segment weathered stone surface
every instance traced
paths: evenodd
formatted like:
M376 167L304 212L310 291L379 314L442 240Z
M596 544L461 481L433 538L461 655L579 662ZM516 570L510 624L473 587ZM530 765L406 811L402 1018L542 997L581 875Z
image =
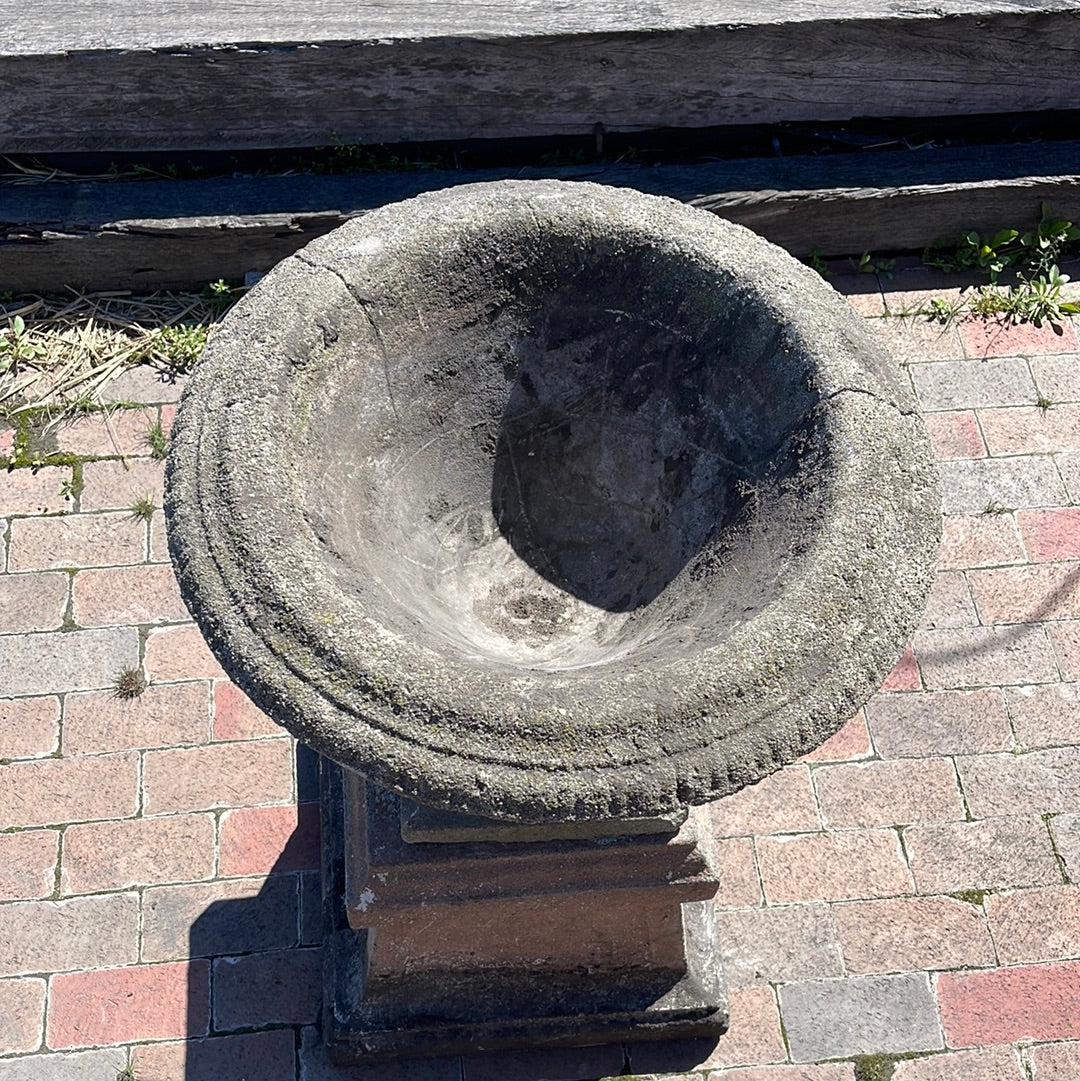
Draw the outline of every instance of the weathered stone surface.
M710 898L717 886L697 831L705 812L694 811L677 835L490 842L407 843L401 839L400 797L368 783L343 784L342 769L324 761L323 789L326 1039L333 1058L341 1063L552 1046L589 1046L668 1038L694 1041L721 1036L728 1020Z
M844 968L830 905L821 904L792 904L717 913L717 938L722 952L725 982L732 989L748 984L772 984L842 975Z
M222 325L190 383L174 431L166 498L172 550L184 594L225 668L259 706L321 752L420 802L497 818L531 821L648 816L729 793L803 754L841 726L880 683L912 629L928 589L940 528L932 455L910 393L855 315L811 272L749 232L687 207L634 192L558 182L508 182L455 188L378 210L313 243L269 274Z

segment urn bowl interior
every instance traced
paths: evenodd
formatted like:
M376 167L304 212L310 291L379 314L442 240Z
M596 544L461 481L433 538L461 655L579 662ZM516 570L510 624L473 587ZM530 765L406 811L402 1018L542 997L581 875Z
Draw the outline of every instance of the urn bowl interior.
M454 287L430 292L421 306L399 301L373 312L379 340L357 350L332 383L315 396L307 442L303 509L343 590L368 594L375 619L468 663L563 671L689 649L704 634L713 642L778 597L793 553L808 544L821 521L800 501L822 477L828 449L815 408L819 400L801 343L734 276L722 277L646 237L621 237L619 246L511 228L483 237L484 258L471 254L443 272Z

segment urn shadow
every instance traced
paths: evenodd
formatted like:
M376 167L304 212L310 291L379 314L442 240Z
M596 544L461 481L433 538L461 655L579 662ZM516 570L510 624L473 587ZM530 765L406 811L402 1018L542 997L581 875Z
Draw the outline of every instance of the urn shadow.
M731 426L716 422L716 399L723 361L711 350L694 347L682 332L661 322L557 293L548 298L529 335L515 343L516 372L501 419L492 470L491 512L499 531L521 559L551 584L594 607L621 614L647 606L742 512L756 471L741 441L725 437ZM514 616L541 620L553 618L551 596L536 605L518 597Z

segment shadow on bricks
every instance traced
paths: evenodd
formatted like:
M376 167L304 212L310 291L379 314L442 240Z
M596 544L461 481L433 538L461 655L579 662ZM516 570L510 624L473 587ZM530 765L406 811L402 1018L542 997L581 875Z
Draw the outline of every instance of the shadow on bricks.
M170 924L178 934L187 914L188 975L187 1038L182 1044L142 1046L137 1063L138 1075L180 1081L292 1081L296 1079L301 1026L317 1025L321 1001L321 941L317 758L308 748L297 746L296 759L299 821L264 878L226 880L207 889L218 895L191 919L189 895L161 896L154 919L164 937Z
M991 609L996 600L987 593L984 598L976 588L976 605L988 607L983 624L958 630L983 632L978 638L967 634L958 644L945 644L956 639L956 627L918 631L916 651L923 662L942 664L1004 649L1030 634L1033 627L1045 621L1062 618L1060 608L1069 604L1080 583L1080 564L1068 570L1063 566L1028 564L998 569L992 572L1005 579L1014 579L1006 585L1011 587L1006 598L1014 610L996 613ZM1039 576L1047 578L1046 584L1051 586L1041 598L1038 594ZM984 637L988 629L996 632L995 637Z

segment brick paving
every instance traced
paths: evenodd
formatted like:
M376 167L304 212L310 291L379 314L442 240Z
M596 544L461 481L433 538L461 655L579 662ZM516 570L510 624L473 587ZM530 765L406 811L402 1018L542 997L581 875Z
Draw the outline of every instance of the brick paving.
M716 1048L676 1062L658 1045L634 1050L630 1067L664 1081L1074 1081L1080 1073L1080 365L1076 332L963 319L949 326L888 314L936 294L900 279L882 297L862 290L852 301L881 334L917 391L942 468L945 518L939 577L920 629L880 691L838 734L799 763L711 808L722 881L716 904L732 1015L731 1029ZM327 1064L319 1041L318 819L312 757L266 720L225 677L183 610L169 567L161 512L135 517L132 506L147 496L160 508L162 466L149 455L148 430L171 424L178 387L127 376L146 404L67 424L40 449L46 464L0 472L0 1081L112 1081L129 1066L139 1081L478 1081L539 1079L543 1064L477 1059L341 1071ZM549 1052L548 1068L594 1061L597 1073L623 1070L622 1050ZM150 686L130 703L112 694L116 675L140 667ZM13 432L0 430L0 455L17 445Z

